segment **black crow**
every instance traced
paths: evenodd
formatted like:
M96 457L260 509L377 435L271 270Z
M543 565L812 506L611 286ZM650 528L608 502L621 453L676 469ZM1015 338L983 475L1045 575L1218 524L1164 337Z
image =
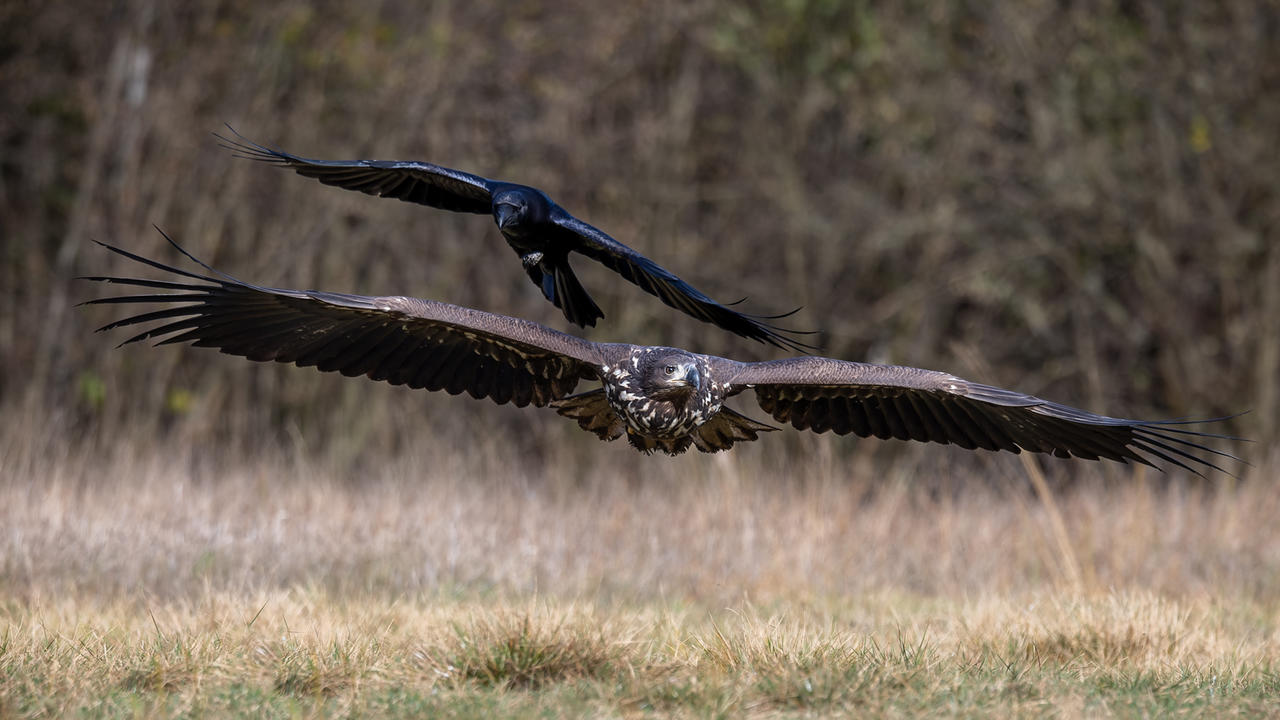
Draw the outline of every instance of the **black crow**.
M364 160L332 161L309 159L253 143L228 126L236 139L214 134L240 156L282 166L329 185L452 211L492 215L507 243L516 251L530 279L570 322L584 327L594 326L603 313L577 279L567 256L575 251L602 264L670 306L700 320L751 339L802 352L813 348L787 335L806 333L784 330L763 321L790 315L758 316L745 314L715 301L659 265L596 228L574 217L537 188L495 180L425 162Z

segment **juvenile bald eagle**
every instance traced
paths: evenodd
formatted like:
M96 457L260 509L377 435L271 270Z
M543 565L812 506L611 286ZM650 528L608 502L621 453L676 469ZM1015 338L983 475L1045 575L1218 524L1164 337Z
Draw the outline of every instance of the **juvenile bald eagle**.
M573 251L599 262L676 310L744 337L800 352L813 348L787 335L807 333L784 330L763 321L790 315L762 316L744 314L715 301L648 258L567 212L538 188L495 180L425 162L364 160L330 161L305 158L250 142L228 125L237 140L214 134L239 156L274 164L329 185L452 211L491 215L511 248L517 253L528 276L550 302L562 310L567 320L582 327L593 326L604 315L572 271L567 255Z
M752 364L673 348L590 342L532 322L439 302L396 296L372 296L266 288L242 282L202 264L170 239L176 248L211 274L201 276L104 244L109 250L180 278L158 280L93 276L85 279L173 292L99 298L87 304L166 304L162 308L116 320L100 330L156 321L161 323L120 343L169 336L158 344L186 342L254 360L283 362L419 388L469 394L504 404L550 406L606 441L625 436L638 450L679 454L693 445L706 453L724 450L776 428L750 419L722 405L727 398L752 389L761 407L777 421L813 431L954 444L967 449L1043 452L1059 456L1153 464L1152 458L1196 472L1201 468L1222 469L1194 452L1234 457L1203 445L1200 439L1228 437L1185 429L1186 422L1152 422L1108 417L933 371L807 356ZM604 387L572 395L580 380L599 380Z

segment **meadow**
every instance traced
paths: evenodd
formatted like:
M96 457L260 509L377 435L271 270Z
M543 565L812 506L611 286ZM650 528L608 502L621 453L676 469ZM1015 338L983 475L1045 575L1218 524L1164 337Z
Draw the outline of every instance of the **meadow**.
M1116 483L1093 467L1036 495L1026 470L1059 476L1065 462L1023 463L1009 454L986 456L987 476L926 490L921 476L952 476L953 449L930 448L881 472L860 475L844 462L780 467L768 450L629 463L631 448L600 446L604 461L561 462L562 476L536 477L497 443L478 455L420 450L351 477L297 455L232 459L189 448L30 453L6 432L6 476L0 488L0 716L468 717L587 716L779 717L949 715L1023 717L1262 715L1280 711L1280 536L1273 456L1242 478L1209 483L1122 470Z
M891 3L650 0L607 7L580 1L506 3L302 0L84 3L0 2L0 717L741 716L1266 716L1279 714L1280 506L1280 163L1273 162L1280 119L1280 7L1268 0ZM572 329L530 284L490 220L346 192L232 156L211 137L227 123L254 140L310 157L424 160L544 188L559 204L714 296L752 313L783 313L830 357L933 368L1114 416L1231 419L1208 428L1252 441L1214 443L1249 460L1210 477L783 431L718 456L643 457L620 443L604 445L548 410L521 410L174 347L113 349L124 335L92 333L113 311L76 304L115 291L74 277L139 272L91 240L181 264L152 224L219 269L256 284L431 298L542 322L596 340L670 345L751 361L783 354L692 321L587 261L573 265L607 315L597 328ZM749 400L734 409L765 420Z

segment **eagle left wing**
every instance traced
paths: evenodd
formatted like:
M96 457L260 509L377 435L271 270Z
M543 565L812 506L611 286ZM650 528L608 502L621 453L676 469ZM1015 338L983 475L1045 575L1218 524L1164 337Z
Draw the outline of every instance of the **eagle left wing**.
M604 346L527 321L440 302L397 296L382 297L261 287L240 281L202 264L166 236L171 244L215 276L206 276L172 267L100 242L112 252L180 277L163 281L98 275L83 279L176 292L98 298L84 304L160 304L166 307L122 318L98 330L161 321L158 325L125 340L122 344L168 336L157 344L188 342L252 360L283 362L401 385L491 398L495 403L544 406L571 393L580 379L597 377L595 368L604 359Z
M693 317L744 337L798 352L806 352L814 348L788 335L808 333L779 328L764 321L775 317L752 315L740 312L713 300L658 264L603 232L558 208L552 219L562 234L561 241L568 247L602 264L645 291L657 297L664 303Z
M815 357L803 357L758 363L736 364L726 378L732 394L752 387L762 408L780 422L788 422L798 429L958 445L962 448L1050 453L1056 456L1135 462L1158 468L1147 455L1200 474L1198 467L1226 471L1192 451L1209 453L1237 460L1234 456L1208 447L1194 438L1236 439L1228 436L1187 430L1183 421L1145 421L1108 417L1001 388L973 383L946 373L901 366L876 365Z

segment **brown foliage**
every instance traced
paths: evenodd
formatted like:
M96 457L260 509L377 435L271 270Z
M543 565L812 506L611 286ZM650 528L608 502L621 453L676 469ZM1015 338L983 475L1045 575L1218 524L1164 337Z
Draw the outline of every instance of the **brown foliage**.
M93 237L172 259L149 224L159 224L204 259L241 278L274 285L420 295L565 326L531 286L487 218L455 215L340 191L231 157L208 135L227 121L251 138L312 157L421 159L541 186L566 207L725 301L749 294L749 309L773 313L804 305L793 325L821 329L825 355L940 368L1112 414L1206 417L1254 409L1227 429L1271 443L1280 417L1280 213L1278 13L1275 3L1039 2L857 4L815 0L793 3L646 2L602 9L594 3L248 3L42 3L20 0L0 8L0 142L0 405L49 408L68 431L109 440L126 424L228 449L276 442L290 434L353 456L496 425L535 453L555 422L462 399L430 398L284 368L256 368L200 350L110 350L112 339L88 334L107 314L70 308L96 291L70 278L123 268L86 241ZM588 266L582 270L608 316L591 338L668 344L756 360L778 353L701 326ZM810 448L795 437L768 439L781 447Z

